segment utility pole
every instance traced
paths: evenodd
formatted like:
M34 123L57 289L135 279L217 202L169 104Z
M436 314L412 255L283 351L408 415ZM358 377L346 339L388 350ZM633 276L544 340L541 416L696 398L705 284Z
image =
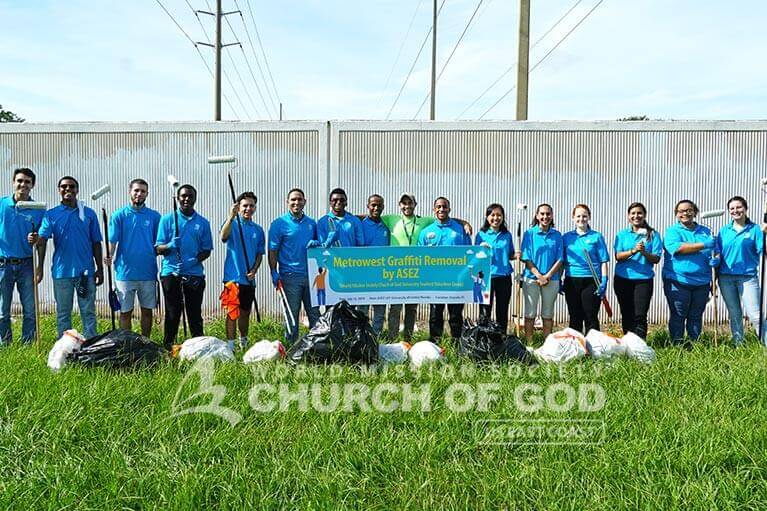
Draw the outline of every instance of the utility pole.
M196 13L207 14L215 17L216 34L215 35L215 44L200 42L196 43L213 48L215 52L214 91L214 121L221 121L221 75L222 71L221 62L221 50L225 47L235 45L240 45L239 41L236 43L222 44L222 20L224 16L241 12L239 10L226 12L222 12L222 0L216 0L216 13L201 10L197 10Z
M436 103L435 99L436 91L436 70L437 48L436 46L437 42L437 0L433 0L433 12L432 43L432 64L431 83L430 106L430 120L435 120L435 111Z
M530 0L520 0L520 14L519 25L518 48L517 92L516 120L527 120L528 116L528 87L529 65L529 38L530 16Z

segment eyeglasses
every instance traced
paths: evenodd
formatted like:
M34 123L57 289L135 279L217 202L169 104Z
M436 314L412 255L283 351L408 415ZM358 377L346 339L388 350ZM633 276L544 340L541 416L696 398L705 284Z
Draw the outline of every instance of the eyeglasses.
M347 199L345 198L331 198L330 201L332 203L339 202L343 203L347 202Z
M681 209L676 211L679 214L693 214L695 213L694 209Z
M61 184L63 185L59 185L59 188L63 190L69 189L73 189L74 190L78 188L77 185Z

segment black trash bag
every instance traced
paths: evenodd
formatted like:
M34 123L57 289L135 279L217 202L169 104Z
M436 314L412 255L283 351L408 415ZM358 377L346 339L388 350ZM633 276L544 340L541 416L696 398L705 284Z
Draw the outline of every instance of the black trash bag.
M70 355L69 359L73 362L88 367L130 368L142 365L152 365L167 357L167 351L147 338L128 330L117 329L89 339L84 342L80 350Z
M341 362L365 364L375 364L378 360L378 345L375 334L370 325L367 315L355 309L345 301L341 301L328 309L319 319L316 325L294 345L289 350L287 354L287 360L294 364L303 362L324 364Z
M476 362L502 362L509 361L520 362L527 365L532 365L536 363L535 359L527 350L525 346L516 336L506 334L498 323L483 318L477 325L467 319L464 324L458 347L459 354L467 357Z

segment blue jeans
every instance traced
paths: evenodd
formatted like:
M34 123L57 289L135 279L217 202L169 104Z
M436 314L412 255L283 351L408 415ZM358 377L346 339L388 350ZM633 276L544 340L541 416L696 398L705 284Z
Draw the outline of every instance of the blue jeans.
M684 284L670 279L663 279L664 291L670 311L670 316L668 325L672 343L676 345L683 342L685 329L690 340L695 340L700 336L702 329L702 317L708 300L710 287L706 285L696 286Z
M72 322L71 318L73 307L73 297L80 279L80 277L72 278L54 279L54 296L56 303L56 317L58 337L61 337L65 331L72 328ZM87 278L87 293L85 297L77 297L83 328L82 334L88 339L97 335L96 322L95 302L96 290L95 281L93 277Z
M22 307L23 314L22 335L21 339L23 343L31 343L35 337L34 273L31 257L16 265L0 263L0 345L12 342L11 315L11 307L14 285L18 292Z
M318 305L326 305L326 293L324 289L317 289L317 301Z
M288 344L292 344L296 341L298 334L298 318L302 302L309 320L310 328L314 326L319 318L319 307L311 307L310 288L307 275L291 274L281 274L280 277L289 306L296 324L291 326L291 332L289 336L286 329L285 338Z
M376 336L380 336L383 326L385 320L386 312L386 307L385 303L380 305L364 306L359 307L359 309L370 317L372 322L372 328ZM370 316L369 309L371 306L373 311L372 317Z
M718 280L721 293L728 310L733 343L740 346L743 342L743 319L744 311L757 335L759 335L760 295L760 284L757 275L750 276L742 275L720 275ZM763 340L767 329L762 328Z

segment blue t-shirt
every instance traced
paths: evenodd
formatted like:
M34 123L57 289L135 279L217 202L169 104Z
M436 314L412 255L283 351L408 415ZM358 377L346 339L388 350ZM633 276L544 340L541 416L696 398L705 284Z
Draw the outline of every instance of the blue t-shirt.
M257 255L265 253L265 235L262 227L251 220L246 220L240 216L243 237L247 251L248 261L246 265L240 237L240 226L236 219L232 221L230 234L226 242L226 253L223 278L224 283L233 281L243 285L254 285L254 281L248 281L246 276L248 269L253 268Z
M201 252L213 250L211 229L209 221L196 212L188 217L178 211L177 213L180 242L180 254L178 249L162 257L161 276L177 275L194 276L204 277L204 269L202 263L198 261L198 256ZM174 212L162 216L159 224L156 245L163 245L169 243L175 236Z
M323 243L329 238L333 230L337 231L336 240L331 246L347 247L364 246L364 239L362 223L357 217L347 212L344 216L339 218L330 213L326 214L317 221L317 239Z
M271 222L268 235L269 250L278 251L278 268L280 274L308 275L307 266L307 243L311 240L317 239L317 228L315 220L305 214L297 219L289 212Z
M151 281L156 279L157 273L157 265L155 249L155 242L161 215L156 211L145 206L137 209L128 204L111 215L109 226L109 242L117 245L116 253L113 254L116 277L117 281Z
M84 275L93 276L95 272L95 265L93 255L93 244L101 242L102 238L96 213L90 208L83 206L83 220L79 219L79 207L71 208L62 204L46 212L39 233L42 238L53 238L54 249L51 272L53 279L76 278Z
M646 251L659 257L662 255L663 246L660 234L653 229L650 240L646 235L636 234L630 226L617 234L614 243L614 253L632 250L638 242L644 241ZM653 266L642 253L637 252L626 260L617 262L615 268L615 275L625 279L636 280L652 279L655 275Z
M717 252L721 254L721 263L719 267L720 274L752 276L757 275L760 262L760 257L764 249L763 244L763 235L758 225L751 222L747 223L741 231L737 231L733 226L733 220L721 228L717 237Z
M711 268L708 263L712 253L712 249L704 249L692 254L676 254L683 243L701 243L712 237L709 227L697 224L691 229L686 228L682 223L678 222L666 230L664 237L664 260L662 274L663 278L694 286L709 285L711 278Z
M489 245L492 251L491 272L491 277L502 276L507 276L511 274L513 270L510 260L514 253L513 239L511 233L507 231L503 232L497 232L489 228L487 231L478 231L475 237L475 245L479 245L484 242Z
M16 209L13 196L8 196L0 199L0 257L11 258L32 258L32 249L27 240L27 235L34 229L39 229L43 218L45 214L45 210L25 209Z
M419 235L418 246L460 246L471 245L471 239L465 234L463 226L453 219L449 218L444 224L436 221L423 229Z
M585 249L594 268L598 280L601 280L602 275L601 270L601 263L609 262L609 253L604 239L601 233L590 229L582 235L575 230L569 231L563 235L565 275L568 277L585 278L591 278L592 274L588 262L584 253Z
M381 221L376 222L369 217L367 217L361 221L364 241L363 246L388 246L390 242L390 232L386 225Z
M541 229L539 225L536 225L527 230L523 236L521 246L521 256L523 261L531 261L541 274L547 274L557 262L563 259L563 242L561 233L552 227L545 231ZM536 278L532 271L526 268L523 274L526 279L534 279ZM549 279L558 281L560 277L560 272L557 272Z

